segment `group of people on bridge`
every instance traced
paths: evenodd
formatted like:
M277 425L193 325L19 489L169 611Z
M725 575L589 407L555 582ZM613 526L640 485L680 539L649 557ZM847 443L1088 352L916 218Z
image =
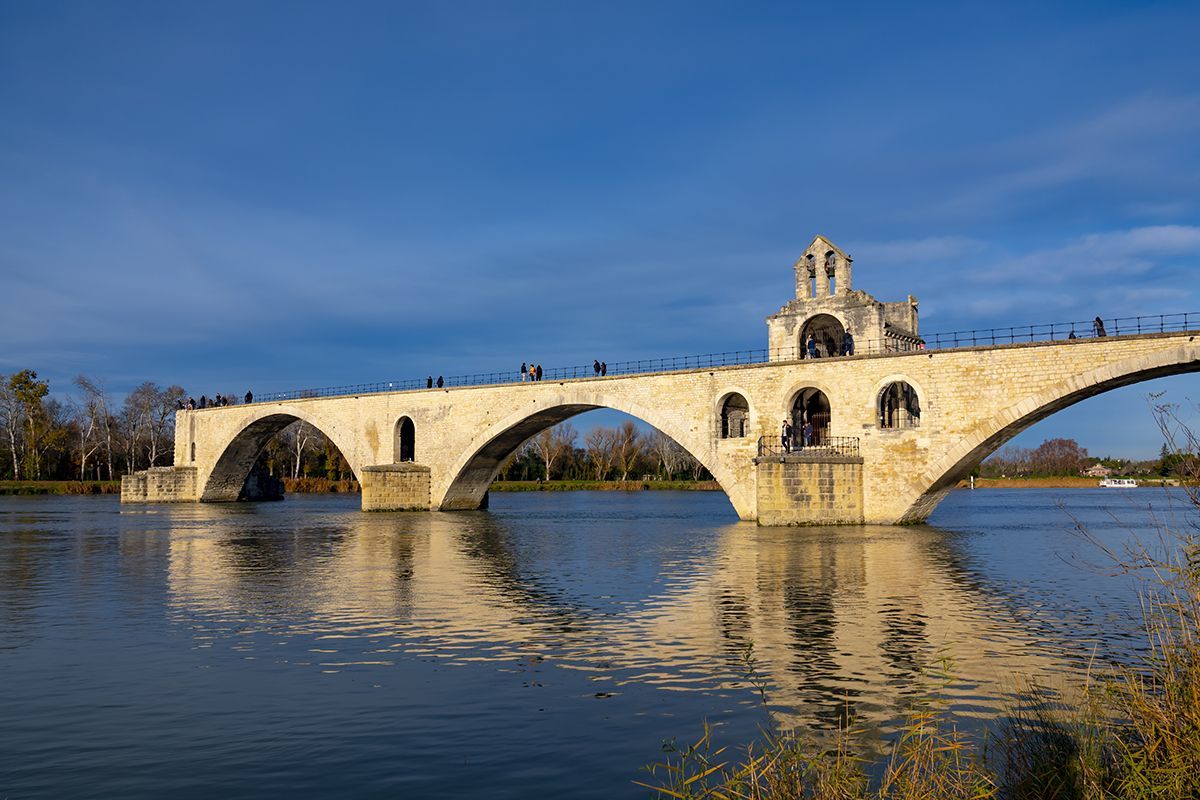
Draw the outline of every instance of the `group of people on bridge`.
M801 358L815 359L821 357L818 347L818 343L814 335L810 333L805 340L804 347L801 353ZM842 336L840 347L840 356L850 356L854 355L854 340L851 330L845 330ZM826 355L835 355L832 352Z
M229 406L237 404L237 399L232 396L225 396L217 392L211 400L206 395L202 395L199 401L189 396L186 401L181 399L176 401L176 410L190 410ZM244 397L244 403L249 404L253 402L253 393L248 390Z
M520 378L523 382L527 380L531 382L541 381L543 377L543 369L541 364L535 364L531 362L527 364L523 362L520 368Z
M814 428L811 422L806 420L797 430L790 420L784 419L782 423L781 436L781 443L784 452L790 452L798 448L811 447L813 443Z

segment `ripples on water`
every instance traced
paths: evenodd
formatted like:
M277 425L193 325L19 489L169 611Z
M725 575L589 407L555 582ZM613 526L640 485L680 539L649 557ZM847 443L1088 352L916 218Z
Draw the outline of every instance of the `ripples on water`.
M984 490L954 493L935 514L932 526L770 529L739 522L718 493L560 493L495 495L490 513L361 514L356 496L293 497L281 504L120 506L111 498L7 498L0 500L0 797L417 796L641 796L630 782L669 738L691 739L708 719L731 744L750 740L767 718L745 668L748 644L776 715L786 723L827 729L850 716L877 738L892 733L906 701L927 688L939 659L950 658L956 679L945 695L964 723L992 718L1005 698L1028 677L1062 686L1078 679L1092 656L1128 658L1137 654L1136 595L1128 578L1107 577L1083 565L1097 555L1071 533L1073 514L1108 543L1151 532L1149 504L1166 514L1167 496L1159 491Z

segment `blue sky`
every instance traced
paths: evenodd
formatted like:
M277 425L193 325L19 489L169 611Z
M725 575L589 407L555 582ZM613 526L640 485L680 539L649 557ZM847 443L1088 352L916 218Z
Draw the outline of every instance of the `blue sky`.
M887 300L918 295L924 332L1106 316L1200 310L1200 7L1193 3L880 4L710 3L6 3L0 9L0 373L32 366L63 390L77 372L103 376L116 394L147 378L200 392L284 389L504 369L533 357L547 366L765 346L764 318L789 297L792 261L820 231L855 256L855 285ZM1200 399L1200 378L1191 375L1139 385L1088 401L1035 426L1017 444L1073 436L1096 454L1153 455L1160 441L1145 408L1151 390L1181 403Z

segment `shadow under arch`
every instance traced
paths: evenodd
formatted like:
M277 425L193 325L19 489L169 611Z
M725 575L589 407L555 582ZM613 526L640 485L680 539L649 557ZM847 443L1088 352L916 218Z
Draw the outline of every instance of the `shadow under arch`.
M316 430L337 448L345 458L348 451L320 427L304 417L291 413L279 412L257 418L242 427L225 446L208 476L200 496L200 502L227 502L242 499L244 486L258 458L270 440L288 426L298 421L303 422ZM347 462L356 479L359 479L359 468L347 458Z
M539 409L522 412L492 426L474 441L465 454L449 472L451 477L438 506L441 510L472 510L486 507L486 494L504 462L527 441L544 430L585 412L606 408L630 415L651 425L675 441L705 467L720 486L741 518L751 518L749 500L737 492L733 473L717 459L709 456L705 448L700 447L695 435L689 435L651 412L624 402L601 402L598 397L594 403L557 402ZM708 431L714 420L703 428Z
M1012 405L989 418L987 425L981 425L950 448L945 456L933 464L920 480L924 490L899 521L903 523L924 521L952 488L988 456L1009 440L1036 423L1078 402L1112 390L1158 378L1200 372L1200 349L1191 347L1180 348L1131 358L1067 378L1055 386Z

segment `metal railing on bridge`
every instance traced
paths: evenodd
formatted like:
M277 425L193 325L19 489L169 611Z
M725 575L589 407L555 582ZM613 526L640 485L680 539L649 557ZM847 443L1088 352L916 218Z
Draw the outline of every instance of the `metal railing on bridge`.
M918 337L895 336L882 340L855 340L847 353L817 353L819 358L846 358L855 356L897 354L926 350L938 350L1035 342L1177 332L1200 331L1200 312L1181 313L1104 319L1097 328L1095 320L1014 326L935 333ZM620 361L607 364L603 374L599 374L593 364L548 368L542 372L541 381L569 380L679 371L806 359L811 356L801 345L786 348L738 350L695 355ZM253 401L258 403L309 398L356 395L387 392L517 383L529 380L529 374L520 372L515 366L510 370L441 377L442 387L437 386L438 378L409 379L264 393L255 396Z
M840 437L822 436L812 445L789 444L786 448L783 444L781 437L759 437L757 449L759 457L793 456L852 456L856 457L860 455L859 437Z

